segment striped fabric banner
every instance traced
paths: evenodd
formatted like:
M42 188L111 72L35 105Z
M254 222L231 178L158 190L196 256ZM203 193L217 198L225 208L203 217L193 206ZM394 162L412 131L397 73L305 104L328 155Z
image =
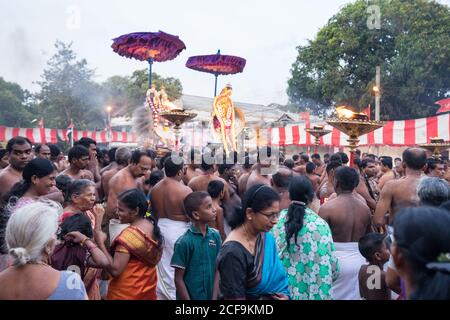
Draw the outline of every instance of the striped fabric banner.
M360 145L410 146L430 142L430 138L439 137L446 141L450 141L450 114L444 114L426 118L408 120L390 121L383 127L360 137ZM289 125L285 127L265 129L260 132L261 137L270 137L269 144L281 146L309 146L314 143L314 138L305 132L305 124L300 125ZM0 141L6 141L16 136L25 136L34 143L55 143L59 140L68 141L67 129L29 128L15 128L0 126ZM204 146L212 138L210 129L196 127L192 125L191 127L184 127L182 136L185 142L193 146ZM327 125L324 128L333 131L320 139L320 144L326 146L343 147L348 145L347 136L331 126ZM100 143L108 143L108 131L85 131L75 130L74 134L74 142L83 137L89 137ZM138 143L138 138L135 133L112 131L112 142L131 143Z
M0 126L0 141L7 141L16 136L22 136L28 138L33 143L58 143L58 138L63 141L69 141L67 134L69 130L63 129L51 129L47 128L43 129L39 128L15 128ZM74 130L74 142L84 137L88 137L93 139L100 143L108 143L108 135L107 131L82 131ZM137 135L135 134L124 132L112 131L112 142L131 143L137 143Z
M427 118L407 120L391 121L386 122L385 126L360 137L360 146L373 145L402 146L411 146L425 143L429 143L431 138L438 137L448 141L450 140L450 114L445 114ZM309 146L304 124L300 125L289 125L284 128L272 128L272 144L280 146L298 145L301 146ZM324 128L333 131L320 139L320 144L326 146L332 146L339 147L348 146L347 135L328 125ZM311 126L315 124L322 124L323 122L318 123L312 123ZM311 138L311 143L314 143L314 138Z

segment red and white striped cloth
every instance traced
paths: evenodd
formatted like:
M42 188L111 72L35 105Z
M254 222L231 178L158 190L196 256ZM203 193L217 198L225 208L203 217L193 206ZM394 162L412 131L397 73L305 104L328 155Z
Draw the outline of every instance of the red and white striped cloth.
M360 145L411 146L424 143L429 143L431 138L438 137L446 141L450 141L450 113L426 118L408 120L392 121L387 122L385 126L366 135L360 137ZM273 145L286 146L292 145L303 146L309 146L315 139L305 132L305 125L289 125L283 128L274 128L270 129L271 141ZM333 132L325 136L320 139L320 145L340 147L348 146L347 140L348 136L342 133L338 130L326 124L325 128ZM314 126L313 122L310 126Z
M33 143L58 143L58 138L63 141L69 141L67 134L67 129L32 128L15 128L0 126L0 141L7 141L13 137L18 136L23 136L28 138ZM88 137L93 139L100 143L108 143L108 135L107 131L86 131L74 130L74 141L76 141L83 137ZM112 142L131 143L136 143L138 140L137 135L126 132L112 131Z
M427 118L407 120L393 121L387 122L385 126L371 133L360 137L360 145L410 146L430 142L430 138L438 137L446 141L450 141L450 114L444 114ZM0 126L0 141L6 141L15 136L24 136L30 139L34 143L56 143L59 139L63 141L68 141L67 134L68 129L28 128L15 128ZM309 146L314 142L314 138L305 132L305 125L289 125L283 128L269 128L267 133L270 137L272 145L287 146L291 145L304 146ZM197 128L186 128L184 134L185 142L195 146L201 146L205 145L210 137L210 133L209 129L200 130ZM321 145L339 147L348 146L347 136L331 126L326 125L325 128L333 131L320 139ZM100 143L108 143L108 138L107 131L80 131L74 130L74 142L83 137L88 137L93 139ZM133 143L137 143L138 139L137 134L126 132L112 131L112 142ZM310 125L325 123L324 121L317 123L313 123ZM260 135L264 135L263 131Z

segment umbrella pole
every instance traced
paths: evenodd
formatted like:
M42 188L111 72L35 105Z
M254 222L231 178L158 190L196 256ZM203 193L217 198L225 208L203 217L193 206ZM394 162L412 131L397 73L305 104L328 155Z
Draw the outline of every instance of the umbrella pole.
M216 72L215 77L215 82L214 97L218 96L217 95L217 83L218 75Z
M153 59L148 59L149 67L149 80L148 87L150 90L152 83L152 69Z

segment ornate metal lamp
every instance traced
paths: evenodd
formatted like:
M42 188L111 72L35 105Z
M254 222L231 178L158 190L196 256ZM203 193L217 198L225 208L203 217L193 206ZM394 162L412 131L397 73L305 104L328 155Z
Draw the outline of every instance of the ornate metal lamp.
M176 151L179 151L179 141L181 130L181 126L183 123L196 117L198 115L195 113L187 112L184 110L172 110L170 111L164 111L160 113L160 116L172 123L174 124L175 143L175 147Z
M442 139L437 137L435 138L431 138L431 140L429 144L423 144L419 145L419 146L432 152L434 154L431 156L437 160L440 160L442 156L442 152L447 149L450 148L450 142L446 142Z
M318 147L320 144L320 138L332 132L332 130L326 130L323 125L316 125L312 128L305 128L305 131L315 137L315 141L314 143L315 147L315 151L317 154Z
M363 135L371 132L375 130L384 126L386 122L378 121L370 121L367 115L363 113L355 113L348 109L337 108L338 117L325 120L328 124L336 128L349 136L348 141L351 152L354 152L359 145L359 137Z
M345 107L340 107L336 108L337 118L333 118L326 120L328 124L336 128L340 131L348 135L348 139L351 156L350 163L351 167L353 165L354 153L358 147L360 142L359 137L363 135L371 132L375 130L384 126L386 122L378 121L371 121L366 114L362 113L356 113L352 111Z

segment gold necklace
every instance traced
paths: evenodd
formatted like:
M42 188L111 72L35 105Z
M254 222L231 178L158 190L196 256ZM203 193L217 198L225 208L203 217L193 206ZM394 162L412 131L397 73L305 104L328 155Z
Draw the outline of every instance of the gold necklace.
M250 239L248 231L245 225L243 225L243 227L245 234L246 240L252 254L254 254L255 250L255 245Z

